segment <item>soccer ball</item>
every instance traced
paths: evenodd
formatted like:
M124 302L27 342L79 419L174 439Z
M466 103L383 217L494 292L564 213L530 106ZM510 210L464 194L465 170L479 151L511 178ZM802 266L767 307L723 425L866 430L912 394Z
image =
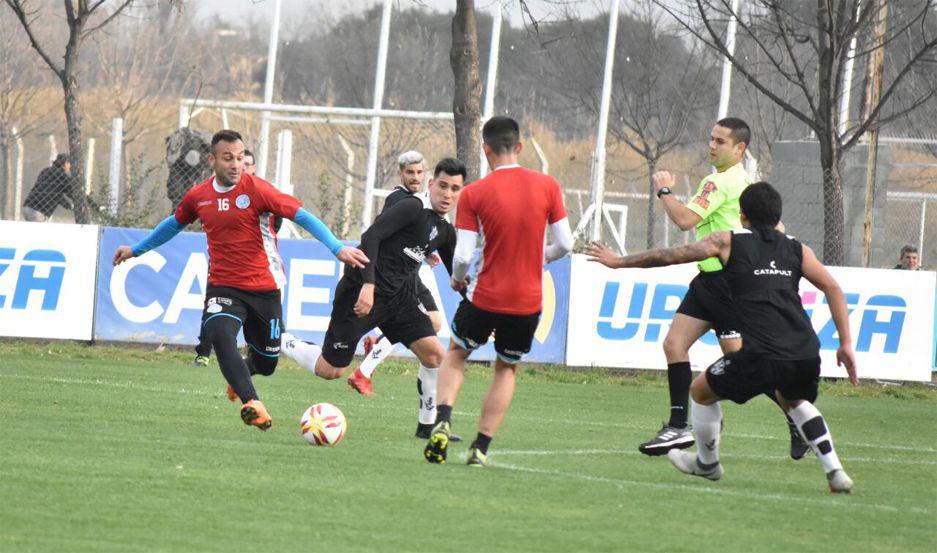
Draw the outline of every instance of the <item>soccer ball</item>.
M318 403L308 408L301 417L301 430L303 438L311 445L324 446L333 446L339 443L343 438L347 429L347 423L344 415L340 409L331 403Z

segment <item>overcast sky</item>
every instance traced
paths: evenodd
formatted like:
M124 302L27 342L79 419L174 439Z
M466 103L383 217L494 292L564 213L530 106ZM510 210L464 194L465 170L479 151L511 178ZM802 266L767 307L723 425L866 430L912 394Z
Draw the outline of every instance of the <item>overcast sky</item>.
M285 30L301 22L308 22L313 13L327 21L335 20L348 13L357 13L375 5L382 4L382 0L282 0L282 13L281 23ZM246 20L269 23L273 10L274 0L198 0L197 9L200 16L217 15L234 23L240 23ZM568 8L581 15L588 16L607 9L611 2L607 0L526 0L532 15L539 20L554 19L559 13ZM419 7L428 10L451 12L455 9L456 0L395 0L395 8L404 9ZM518 0L504 0L505 8L504 14L509 24L520 27L523 23L521 9ZM480 11L491 11L496 5L498 0L476 0L476 9Z

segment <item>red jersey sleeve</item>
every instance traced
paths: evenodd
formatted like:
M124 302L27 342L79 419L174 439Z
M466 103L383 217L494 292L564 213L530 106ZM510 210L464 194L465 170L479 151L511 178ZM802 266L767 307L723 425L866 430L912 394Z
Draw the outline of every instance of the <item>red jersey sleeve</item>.
M195 222L198 218L196 209L197 201L195 192L199 186L192 186L186 193L177 208L174 214L177 221L184 226Z
M477 233L479 230L478 218L471 201L471 196L470 189L466 187L462 192L459 199L457 210L456 223L455 228L460 229L469 230Z
M295 197L281 192L270 183L262 179L252 177L258 197L261 201L262 211L268 212L285 218L292 219L294 218L299 208L303 205L302 201Z
M550 190L551 198L549 216L549 224L555 223L567 217L567 214L564 203L562 193L558 184L552 177L550 180Z

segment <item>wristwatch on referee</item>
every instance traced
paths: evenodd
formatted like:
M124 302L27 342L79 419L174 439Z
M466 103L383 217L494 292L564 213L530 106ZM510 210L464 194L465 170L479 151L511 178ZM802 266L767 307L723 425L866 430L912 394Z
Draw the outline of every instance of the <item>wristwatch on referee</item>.
M672 194L671 188L667 187L661 187L656 193L657 197L660 198L664 195Z

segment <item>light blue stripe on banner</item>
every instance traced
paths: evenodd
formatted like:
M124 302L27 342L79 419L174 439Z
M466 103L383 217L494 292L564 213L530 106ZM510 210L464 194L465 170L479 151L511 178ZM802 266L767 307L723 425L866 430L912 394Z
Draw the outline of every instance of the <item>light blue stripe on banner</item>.
M260 350L251 344L248 343L248 346L258 354L266 357L273 358L277 358L279 357L279 353L275 354L271 354L260 351Z
M236 319L239 323L243 324L240 318L237 317L233 315L225 313L220 313L218 314L214 314L209 317L204 321L202 326L208 322L210 320L216 317L223 316L230 317Z

